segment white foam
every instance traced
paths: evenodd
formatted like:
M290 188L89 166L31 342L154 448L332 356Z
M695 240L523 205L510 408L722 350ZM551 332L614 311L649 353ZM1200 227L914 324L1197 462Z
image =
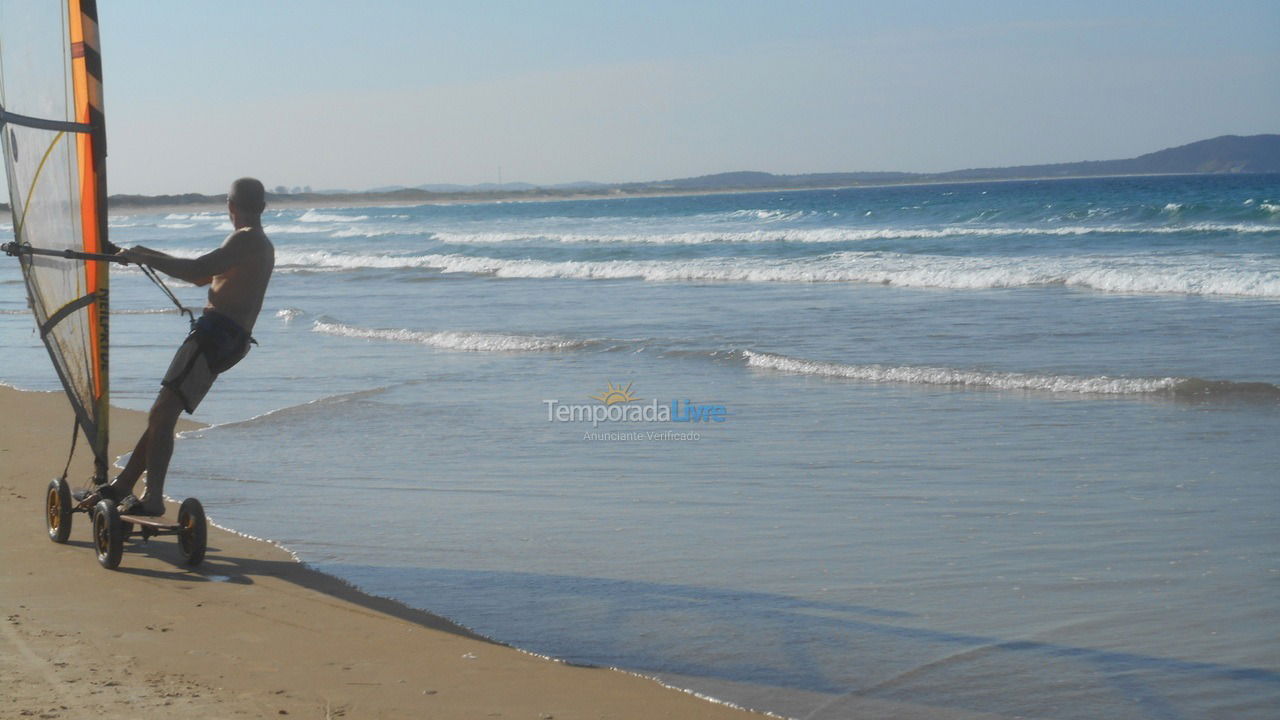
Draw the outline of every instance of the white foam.
M164 314L175 314L181 312L175 307L170 307L166 308L125 309L111 308L111 315L141 315Z
M367 238L380 237L398 234L394 231L388 230L367 230L352 228L333 231L329 237L336 238L342 238L363 237Z
M315 209L308 209L297 219L301 222L314 223L329 223L358 222L368 220L368 215L349 216L334 214L327 214Z
M408 256L395 255L335 253L323 250L278 250L276 256L276 269L337 270L382 269L402 269L431 267L432 258L441 257L434 255Z
M786 222L799 220L818 214L814 211L789 211L770 209L740 209L718 216L732 220L756 220L766 222ZM713 219L717 217L713 214L701 216Z
M688 245L719 243L733 244L778 242L787 243L852 243L882 240L913 239L958 239L980 237L1025 237L1144 234L1221 233L1253 234L1262 233L1280 233L1280 229L1272 225L1249 223L1210 223L1206 222L1172 226L1090 225L1048 227L1033 226L1011 227L985 226L962 226L903 228L848 228L788 228L736 231L651 232L623 234L604 234L549 232L436 232L432 238L447 244L490 244L530 242L569 244L665 244Z
M567 350L586 346L588 342L549 336L528 336L481 332L438 331L434 332L403 329L373 329L316 320L312 331L345 337L421 344L443 349L465 351L544 351Z
M739 258L708 258L685 260L546 261L431 254L419 256L338 256L319 252L313 259L319 267L431 268L446 273L474 273L516 278L641 279L652 281L805 282L851 282L927 288L982 289L1059 285L1109 292L1238 296L1280 299L1280 262L1264 256L1102 256L1061 258L1045 257L962 257L849 251L801 259Z
M328 229L322 225L294 224L268 224L263 227L263 231L269 235L296 234L311 234L324 232ZM232 230L228 222L225 229Z
M283 272L376 269L428 269L446 273L471 273L513 278L640 279L656 282L701 281L746 282L842 282L945 289L986 289L1060 285L1106 292L1280 298L1280 260L1264 255L1106 255L1058 257L965 257L900 253L846 251L805 258L726 257L676 260L551 261L481 257L446 254L403 255L351 254L314 251L282 251L277 254L277 269Z
M305 314L305 312L296 308L286 308L278 310L274 316L280 319L287 324Z
M1041 375L1012 372L990 372L949 368L845 364L813 361L767 353L744 351L748 366L790 373L849 379L877 383L899 383L988 388L1000 390L1025 390L1066 393L1123 395L1153 393L1172 389L1184 379L1171 377L1161 378L1084 377L1064 375Z

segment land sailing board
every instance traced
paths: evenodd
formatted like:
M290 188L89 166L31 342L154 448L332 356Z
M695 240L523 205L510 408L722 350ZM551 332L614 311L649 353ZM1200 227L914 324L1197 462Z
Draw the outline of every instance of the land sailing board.
M120 513L114 501L93 496L79 502L74 501L68 484L63 478L50 481L46 495L46 524L50 539L58 544L69 540L74 513L88 513L91 522L93 543L99 563L106 569L116 569L122 560L124 543L136 530L144 542L157 535L175 535L185 566L196 567L203 561L207 547L207 520L201 503L195 498L187 498L181 503L175 521L160 517Z

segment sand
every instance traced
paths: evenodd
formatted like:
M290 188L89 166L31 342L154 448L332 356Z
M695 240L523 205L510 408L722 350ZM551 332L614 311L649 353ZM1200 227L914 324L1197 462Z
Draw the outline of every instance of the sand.
M87 515L75 514L70 542L61 546L47 540L43 518L45 485L63 469L72 419L69 404L61 393L22 392L0 386L0 668L0 718L300 717L305 718L514 718L567 720L573 718L728 718L760 716L710 702L641 677L609 669L572 666L533 656L480 638L436 616L364 594L335 579L308 569L280 547L210 528L208 558L196 571L184 568L172 537L127 542L120 570L101 569L90 546ZM126 451L145 421L142 413L115 409L112 415L113 457ZM71 468L72 487L80 487L91 473L88 453L80 449Z

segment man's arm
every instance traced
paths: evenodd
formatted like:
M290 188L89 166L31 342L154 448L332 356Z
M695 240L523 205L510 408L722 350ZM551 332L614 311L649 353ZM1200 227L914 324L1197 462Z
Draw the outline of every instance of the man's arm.
M181 258L141 246L137 246L124 250L121 254L131 262L147 265L167 275L201 286L209 284L213 276L223 274L243 260L246 249L243 244L233 240L224 245L197 258Z

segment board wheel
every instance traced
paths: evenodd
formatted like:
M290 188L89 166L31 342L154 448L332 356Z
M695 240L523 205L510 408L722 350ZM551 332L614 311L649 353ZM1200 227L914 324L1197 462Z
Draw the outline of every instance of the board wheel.
M193 567L197 566L204 560L207 544L207 523L205 513L199 500L192 498L187 498L182 503L178 512L177 521L179 526L178 537L179 548L187 565Z
M54 479L49 484L46 496L46 519L49 538L56 543L65 543L69 537L72 524L72 498L70 488L64 479Z
M93 530L94 544L99 563L105 568L114 569L118 566L121 560L123 546L123 534L118 510L112 501L104 499L96 505L93 514Z

